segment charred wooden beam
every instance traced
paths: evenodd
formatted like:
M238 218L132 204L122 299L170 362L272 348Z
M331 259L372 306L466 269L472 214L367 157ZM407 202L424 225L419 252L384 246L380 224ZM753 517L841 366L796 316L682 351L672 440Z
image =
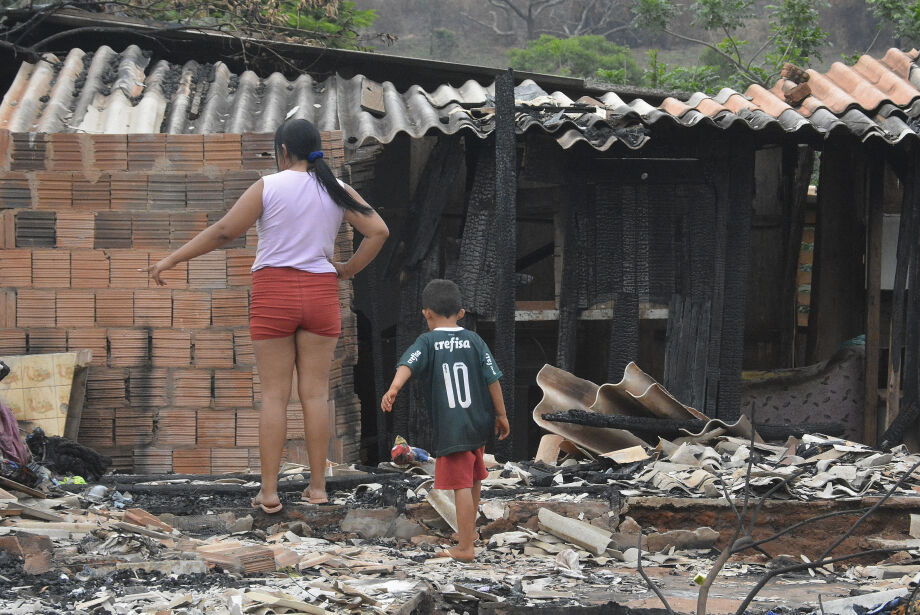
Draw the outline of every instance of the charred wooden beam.
M910 167L902 174L905 186L897 250L897 261L893 294L891 334L892 346L890 352L891 369L889 398L903 390L903 399L899 411L880 440L882 448L890 448L902 442L908 430L913 428L920 416L920 326L920 174L920 152L914 152L910 160ZM904 353L903 364L900 357L902 348Z
M613 210L600 211L602 196L598 196L599 210L597 216L611 216L616 222L615 229L617 249L607 252L610 258L602 260L602 264L613 270L613 289L614 303L608 354L607 379L611 382L619 382L628 363L638 359L639 340L638 285L638 255L639 235L647 229L640 229L639 209L646 205L639 203L639 187L633 186L612 186L612 191L620 198L611 202L604 198L605 204L613 204Z
M719 374L717 412L709 415L725 420L735 420L740 416L741 394L741 377L744 353L745 295L750 253L749 243L754 185L754 144L748 140L733 140L728 164L725 170L729 177L728 191L727 216L724 239L720 242L724 247L724 253L720 255L724 262L724 289L721 319L721 343L719 353Z
M495 241L495 149L477 141L471 143L471 148L475 161L470 164L473 173L470 190L467 198L460 250L455 280L460 288L467 312L480 316L493 314L496 277L491 275L496 265Z
M797 326L797 296L798 290L797 277L809 187L814 165L815 154L811 148L806 146L790 146L784 152L784 175L786 179L786 199L789 204L788 225L788 234L785 247L785 261L783 272L782 312L783 310L780 348L781 366L795 367L795 341Z
M496 112L495 119L495 154L496 162L495 185L496 207L495 227L503 233L503 240L496 245L501 249L496 268L495 322L496 322L495 349L496 358L504 373L501 383L502 390L512 431L510 436L497 444L497 453L510 458L516 431L528 428L515 418L526 413L515 413L515 292L517 164L514 99L514 74L510 69L496 78L495 89Z
M843 342L864 333L865 321L865 266L863 259L865 240L864 217L861 212L865 189L864 175L865 163L863 155L847 143L831 141L822 152L814 253L814 261L806 357L806 364L813 364L830 358Z
M865 362L865 396L863 441L874 447L877 443L879 416L878 407L880 344L881 340L880 325L882 233L883 217L885 172L885 151L875 151L870 156L866 207L867 229L865 320L866 349Z
M577 326L579 310L580 279L579 270L583 265L578 256L580 243L577 233L577 207L584 195L584 183L578 175L570 175L568 185L569 201L565 204L563 254L559 306L560 311L558 324L556 365L562 369L573 372L575 364L575 356L577 349Z

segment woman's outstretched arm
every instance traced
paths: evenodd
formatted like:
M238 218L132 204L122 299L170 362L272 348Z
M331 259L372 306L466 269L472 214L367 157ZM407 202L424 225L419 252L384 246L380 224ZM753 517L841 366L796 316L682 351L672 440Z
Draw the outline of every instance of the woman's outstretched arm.
M369 214L346 210L344 218L364 237L354 255L345 263L333 262L340 279L346 280L351 278L365 267L377 256L390 233L386 224L376 211L372 210ZM349 186L345 185L346 191L360 203L370 206L361 196Z
M241 235L258 219L262 212L262 200L263 180L260 179L248 188L229 211L218 221L199 233L185 244L160 261L144 269L158 285L166 285L159 274L181 263L202 255L218 248Z

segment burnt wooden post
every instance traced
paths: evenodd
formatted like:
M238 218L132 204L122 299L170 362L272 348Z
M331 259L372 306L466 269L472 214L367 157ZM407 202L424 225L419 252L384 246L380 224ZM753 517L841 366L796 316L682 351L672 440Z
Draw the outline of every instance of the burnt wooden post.
M727 212L727 218L725 222L724 253L716 255L724 259L724 282L719 365L720 377L717 402L717 415L719 419L734 420L740 416L741 384L744 350L745 294L750 251L749 242L754 191L754 144L748 140L733 140L731 155L726 168L729 178Z
M889 400L899 395L903 386L903 396L897 413L885 433L880 439L882 447L889 448L901 442L920 416L920 344L920 174L920 152L914 151L911 156L907 167L901 174L904 185L904 192L897 248L897 261L893 292L889 381ZM903 363L901 359L902 347L904 354Z
M382 461L389 458L388 452L393 434L389 431L387 417L380 407L381 399L386 390L385 373L382 345L382 334L380 321L381 313L381 298L382 294L381 285L383 274L383 268L376 259L370 266L365 277L368 291L370 295L370 312L369 317L371 332L371 339L375 397L374 397L376 425L376 444L377 458Z
M638 360L639 340L639 291L637 257L640 235L646 228L640 229L640 210L646 206L640 202L646 195L646 191L634 185L621 185L613 192L620 197L614 204L617 212L597 215L611 215L617 224L615 240L616 245L606 266L614 268L614 300L608 356L607 382L618 382L622 379L629 362Z
M564 235L558 324L556 366L570 372L574 372L577 347L577 329L579 310L579 290L580 286L579 265L579 239L577 233L577 225L578 207L585 197L584 183L585 179L581 174L573 172L568 175L567 182L568 201L564 205L565 209L562 215L564 222Z
M503 457L510 457L516 430L523 428L515 418L526 413L518 413L515 404L515 273L516 251L516 174L517 158L516 153L514 79L512 69L498 76L495 83L495 141L496 163L495 186L496 207L495 226L503 233L502 240L495 245L502 251L498 256L496 271L495 322L495 349L496 359L504 374L501 385L512 433L507 439L497 444L497 450Z
M795 341L797 325L797 304L796 299L798 291L797 277L803 232L805 209L807 203L808 189L814 165L814 151L808 146L788 146L784 152L784 175L786 179L786 198L789 205L789 215L788 236L786 241L782 303L783 314L780 347L781 366L791 367L795 366Z
M714 210L709 221L713 235L713 260L710 268L706 273L710 278L711 312L706 374L705 413L712 418L722 418L718 405L719 397L719 388L723 382L722 373L723 313L725 303L727 242L730 201L729 152L724 151L726 144L719 142L709 142L710 153L705 166L707 179L714 192Z
M829 141L822 153L814 254L814 263L806 360L809 364L829 359L843 342L864 333L865 325L865 265L862 258L865 241L864 217L860 212L864 199L864 158L847 142Z
M881 261L885 171L885 151L872 151L870 154L867 199L866 206L867 234L866 271L865 373L865 404L863 441L871 446L876 446L878 431L878 391L880 348Z
M912 239L909 234L913 228L913 219L917 214L916 200L920 197L915 174L920 158L917 152L911 152L906 165L897 169L900 180L904 186L896 256L896 267L892 295L892 309L889 342L889 366L887 382L887 404L886 413L888 425L900 413L901 394L902 356L906 323L906 287Z

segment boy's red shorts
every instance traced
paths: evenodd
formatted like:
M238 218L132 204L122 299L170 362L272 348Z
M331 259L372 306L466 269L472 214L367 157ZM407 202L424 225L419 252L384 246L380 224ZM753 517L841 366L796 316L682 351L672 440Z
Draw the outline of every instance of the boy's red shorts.
M483 456L485 447L471 451L463 451L436 458L434 489L452 490L472 488L474 481L481 481L488 477L488 472L485 467Z

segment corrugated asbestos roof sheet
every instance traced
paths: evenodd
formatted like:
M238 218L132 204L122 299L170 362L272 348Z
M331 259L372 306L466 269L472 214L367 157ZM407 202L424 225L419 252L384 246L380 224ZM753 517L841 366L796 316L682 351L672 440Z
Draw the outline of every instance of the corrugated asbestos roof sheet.
M61 61L53 57L34 65L25 62L0 105L0 127L16 132L169 133L272 132L288 114L312 120L322 130L341 130L352 147L373 139L386 144L402 131L416 137L436 131L451 134L467 129L483 138L493 130L494 86L484 87L472 80L457 88L445 85L430 93L415 85L400 93L390 82L377 83L359 76L349 79L335 76L318 83L305 73L292 82L277 72L263 79L251 72L232 74L224 64L200 65L192 60L181 66L162 61L151 64L147 53L132 45L120 54L105 46L90 54L75 48ZM520 132L538 128L550 133L567 149L582 140L603 151L619 141L634 150L647 143L660 123L688 128L768 130L814 140L841 131L865 140L879 138L894 144L916 133L920 111L920 77L916 51L908 54L892 48L880 61L865 55L853 68L837 63L824 75L811 70L793 79L781 79L770 91L754 84L743 94L725 88L714 98L700 93L683 102L669 97L657 108L638 98L627 103L611 91L598 99L583 97L574 101L560 92L549 94L532 81L524 81L515 90L518 106L517 124Z

